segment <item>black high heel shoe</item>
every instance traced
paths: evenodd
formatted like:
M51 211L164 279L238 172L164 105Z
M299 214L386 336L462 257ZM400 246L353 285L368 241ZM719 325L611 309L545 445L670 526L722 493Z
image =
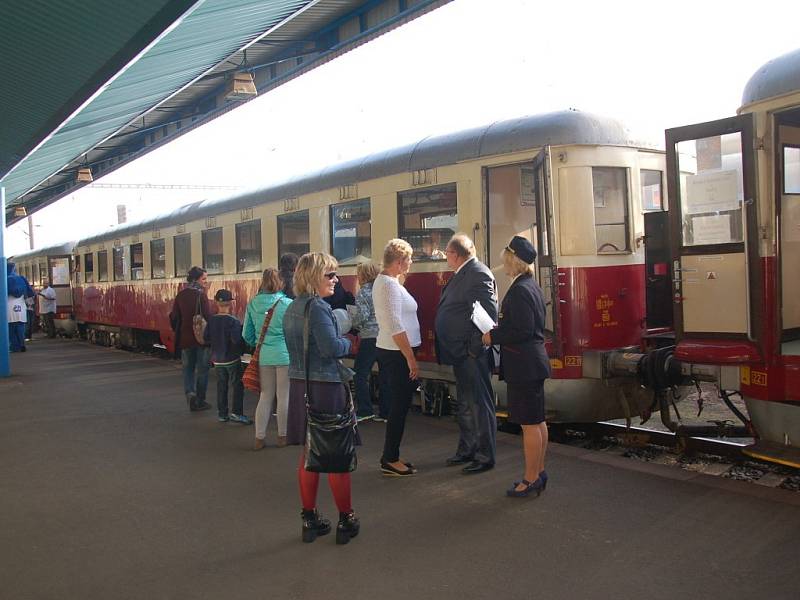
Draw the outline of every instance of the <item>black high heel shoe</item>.
M515 483L511 488L506 491L506 495L509 497L520 497L518 498L528 497L531 493L538 497L543 488L542 480L537 478L535 481L531 482L525 479ZM522 483L525 487L521 490L517 490L516 486Z
M302 510L301 515L303 520L302 529L302 541L305 543L312 543L317 537L329 534L331 530L331 524L329 520L323 518L316 509L312 510Z
M337 525L336 538L336 544L341 545L349 543L350 540L358 535L360 528L360 524L359 520L352 511L348 513L340 513L339 521Z

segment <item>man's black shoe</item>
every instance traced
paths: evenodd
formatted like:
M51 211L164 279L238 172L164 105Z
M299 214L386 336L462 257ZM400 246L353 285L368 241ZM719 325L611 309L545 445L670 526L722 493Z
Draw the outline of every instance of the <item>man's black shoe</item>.
M457 455L452 456L446 459L446 466L454 466L472 463L474 458L470 457L464 457Z
M198 399L196 403L196 407L195 410L200 411L207 410L212 407L211 406L211 405L203 400Z
M462 471L463 474L475 474L483 472L490 470L494 467L494 463L482 463L474 460L471 464L463 468Z

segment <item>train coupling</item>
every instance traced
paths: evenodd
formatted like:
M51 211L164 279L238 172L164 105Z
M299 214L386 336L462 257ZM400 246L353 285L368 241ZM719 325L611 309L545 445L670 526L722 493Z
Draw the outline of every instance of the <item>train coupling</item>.
M685 363L674 358L674 345L651 350L643 353L637 348L588 353L584 357L584 376L602 379L633 379L642 387L656 391L662 391L681 386L693 385L697 382L711 382L717 384L721 381L720 366Z

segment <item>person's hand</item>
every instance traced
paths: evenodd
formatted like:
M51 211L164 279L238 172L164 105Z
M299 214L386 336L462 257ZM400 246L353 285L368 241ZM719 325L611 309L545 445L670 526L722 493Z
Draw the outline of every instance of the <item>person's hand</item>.
M483 334L482 338L482 342L484 346L491 346L492 344L491 336L490 332L488 332Z
M413 355L409 358L407 358L407 363L409 370L409 379L413 380L417 379L418 372L418 368L417 361Z

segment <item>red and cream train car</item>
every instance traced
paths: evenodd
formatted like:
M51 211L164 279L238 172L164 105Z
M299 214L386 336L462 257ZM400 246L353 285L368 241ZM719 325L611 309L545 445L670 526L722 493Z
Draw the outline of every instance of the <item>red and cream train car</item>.
M653 394L642 389L635 377L609 377L603 365L609 352L638 351L649 331L644 308L652 304L648 284L668 286L667 261L645 268L644 213L663 212L665 157L654 145L638 142L618 121L576 111L566 111L494 123L488 126L423 140L226 199L189 204L167 215L112 230L77 242L75 249L75 311L81 328L118 334L125 345L174 344L166 315L190 265L199 264L208 270L212 291L223 286L233 291L240 315L258 287L261 269L276 264L282 252L326 251L337 257L346 287L355 287L355 265L364 259L379 262L386 240L399 236L414 247L414 265L405 285L418 301L422 329L421 376L427 385L454 392L451 370L435 363L433 322L441 288L451 275L442 252L453 232L465 232L474 238L479 256L496 274L501 296L511 282L502 272L501 251L513 235L526 235L538 249L537 276L548 300L548 347L554 376L547 384L549 418L555 421L592 421L648 412ZM505 387L496 385L501 405Z
M739 391L744 399L758 440L746 453L800 467L800 236L800 49L767 63L747 82L738 116L711 122L671 129L666 132L670 198L672 289L677 344L674 357L686 365L710 365L718 368L720 389Z
M50 283L56 293L57 310L54 320L57 332L62 335L73 336L77 331L73 310L73 296L71 284L71 279L74 243L63 244L47 247L16 255L9 261L15 263L18 273L26 277L30 284L37 292L41 290L46 282ZM40 299L36 301L36 313L38 318Z

